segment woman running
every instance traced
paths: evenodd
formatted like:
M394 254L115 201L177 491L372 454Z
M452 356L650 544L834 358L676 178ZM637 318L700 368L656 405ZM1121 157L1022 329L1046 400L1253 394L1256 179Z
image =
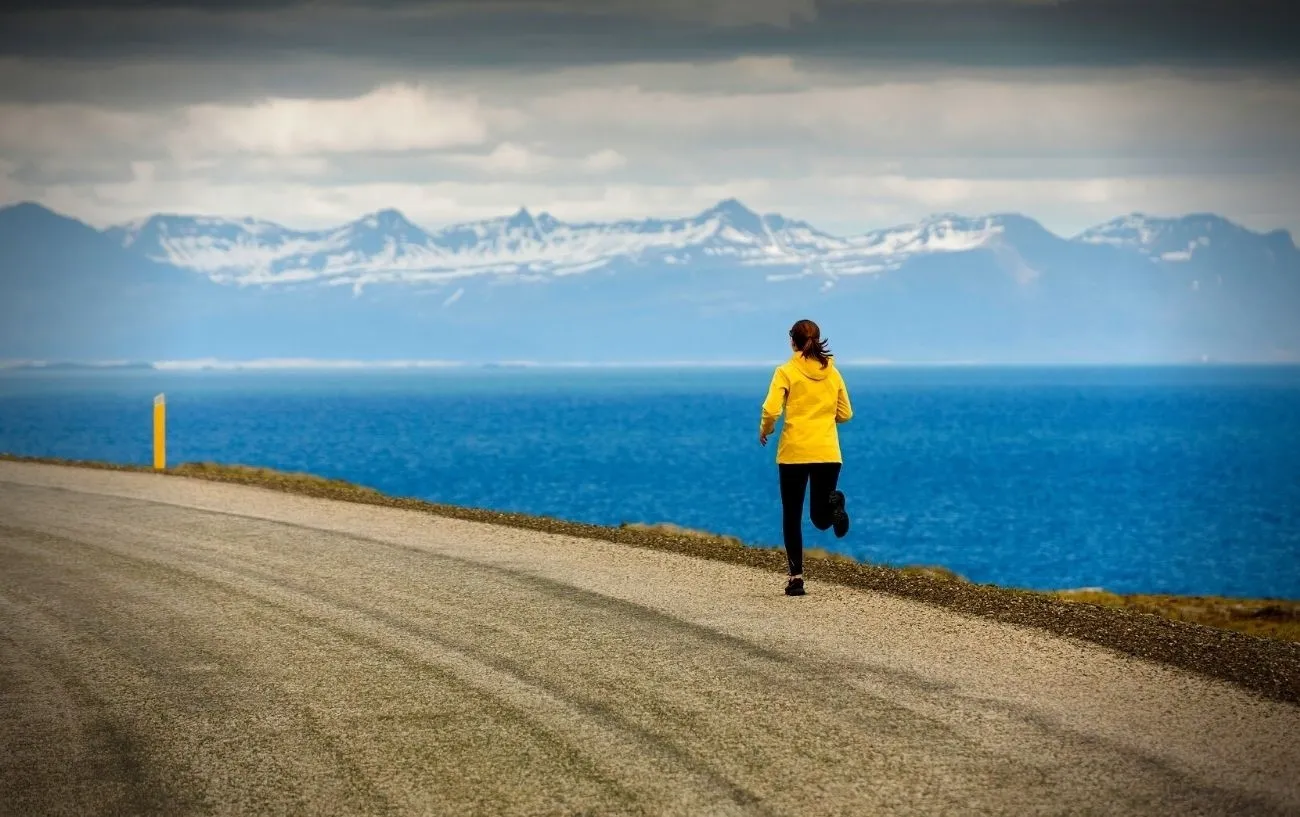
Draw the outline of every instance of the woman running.
M777 456L783 516L783 534L788 563L787 595L805 595L802 573L802 518L805 490L810 485L810 520L819 531L833 527L836 536L842 538L850 527L843 493L836 489L842 463L837 424L851 420L852 408L845 384L820 333L820 328L812 320L799 320L789 332L793 354L791 359L776 369L761 414L759 440L764 447L775 428L776 421L784 409L785 418L777 449Z

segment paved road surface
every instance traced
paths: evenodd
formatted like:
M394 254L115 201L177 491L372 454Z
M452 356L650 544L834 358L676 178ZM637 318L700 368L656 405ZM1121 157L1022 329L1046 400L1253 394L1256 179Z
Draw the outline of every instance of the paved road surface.
M0 810L5 814L678 814L688 815L956 814L1300 814L1300 710L1232 687L1030 630L963 617L918 603L810 582L810 596L788 600L778 577L751 569L618 545L170 477L0 462Z

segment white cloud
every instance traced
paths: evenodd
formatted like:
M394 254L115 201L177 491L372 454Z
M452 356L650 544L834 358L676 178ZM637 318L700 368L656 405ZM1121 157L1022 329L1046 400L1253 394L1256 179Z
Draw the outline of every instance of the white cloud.
M384 85L356 97L325 100L274 98L246 105L192 105L167 113L118 111L86 105L0 106L0 145L8 155L156 159L164 142L176 158L190 160L242 154L296 158L354 153L412 154L496 144L489 156L466 157L461 166L489 173L533 172L570 167L550 161L532 145L561 145L579 155L609 152L594 164L612 169L615 152L629 164L658 175L670 164L710 169L729 154L758 149L784 151L787 163L869 156L879 159L954 157L1053 159L1065 157L1196 157L1211 161L1249 157L1300 157L1300 84L1236 77L1201 81L1157 73L1091 72L1083 77L1040 72L938 77L797 64L788 57L749 57L714 65L665 64L573 69L522 77L483 73Z
M111 110L84 104L2 104L0 108L0 151L9 156L69 156L102 153L108 150L141 149L156 141L156 134L164 127L159 116Z
M447 158L450 162L475 169L490 175L500 175L531 174L541 172L555 165L555 160L551 157L540 154L524 146L509 142L502 142L486 155L459 155Z
M621 168L627 164L627 158L614 149L605 149L593 152L580 159L568 159L545 154L525 146L510 142L502 142L489 153L471 155L461 154L445 157L444 161L457 166L471 168L490 177L527 176L553 171L558 175L579 171L588 174L600 174Z
M90 105L0 107L0 147L4 147L0 199L33 198L101 225L160 211L260 216L295 226L329 226L384 207L396 207L426 226L504 214L523 204L574 220L689 214L730 196L843 233L912 220L936 211L1022 211L1065 233L1130 210L1170 213L1213 210L1257 227L1300 227L1300 85L1238 77L1185 78L1153 72L995 73L931 76L809 66L784 57L754 57L713 65L618 66L520 74L486 73L420 77L348 98L324 100L274 98L248 105L197 105L143 112L117 111Z
M486 111L471 94L437 93L417 84L384 85L360 96L340 99L298 99L274 97L246 105L199 104L168 112L115 110L88 104L0 104L0 149L7 155L26 158L101 161L106 157L151 158L167 155L189 163L220 155L271 156L283 161L310 161L313 156L347 153L425 151L474 146L488 139L490 118L504 125L519 126L518 114Z
M399 84L380 87L362 96L349 99L296 99L274 98L247 106L215 105L196 105L185 110L186 125L170 135L170 145L177 156L188 156L215 153L262 153L284 156L354 152L430 150L478 144L488 136L482 111L475 99L436 94L423 87Z
M601 173L606 172L624 167L627 163L627 158L617 151L612 149L604 149L588 155L582 162L583 169L592 173Z

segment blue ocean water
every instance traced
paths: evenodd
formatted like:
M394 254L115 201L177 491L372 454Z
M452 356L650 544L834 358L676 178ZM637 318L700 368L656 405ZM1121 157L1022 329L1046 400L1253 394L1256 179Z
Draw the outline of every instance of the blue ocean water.
M845 369L857 417L840 431L846 462L842 479L855 525L844 541L807 527L806 542L877 563L943 565L975 581L1037 589L1101 587L1118 592L1161 592L1300 599L1300 368L874 368ZM204 460L256 465L346 479L397 495L598 523L669 522L738 536L753 544L780 544L780 512L773 448L756 444L757 414L771 369L502 369L204 372L118 371L11 372L0 375L0 452L148 464L153 394L167 393L169 463Z

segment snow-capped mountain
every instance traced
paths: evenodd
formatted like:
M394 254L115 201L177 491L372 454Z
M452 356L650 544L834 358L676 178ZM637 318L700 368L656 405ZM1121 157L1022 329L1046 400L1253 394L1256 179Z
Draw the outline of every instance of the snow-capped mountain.
M380 269L420 269L419 259L427 259L438 252L430 236L394 209L376 212L336 229L317 231L292 230L270 222L252 219L231 220L211 217L159 215L108 230L106 234L127 248L154 260L205 274L219 282L261 283L302 281Z
M216 281L249 284L299 283L308 281L357 287L375 283L447 282L483 275L539 280L587 272L616 264L688 266L730 264L767 270L772 281L805 276L837 277L890 272L917 256L985 250L1000 255L1023 281L1039 274L1031 259L1074 245L1108 247L1135 251L1157 262L1182 263L1207 252L1264 253L1279 259L1296 248L1284 230L1260 235L1212 214L1160 219L1135 213L1100 225L1069 239L1054 235L1032 219L1011 213L971 218L947 212L910 224L841 237L821 231L807 223L775 214L760 215L732 198L691 217L572 224L522 208L512 215L426 231L390 208L333 229L301 232L262 220L160 215L105 231L110 238L150 259L207 275Z
M729 199L682 218L573 223L523 208L503 217L427 230L390 208L331 229L299 231L261 220L161 215L102 231L30 203L0 209L0 358L145 359L281 357L494 360L695 360L782 357L785 328L797 317L814 317L848 358L1041 362L1079 361L1300 360L1300 254L1286 231L1256 233L1213 214L1170 219L1131 214L1065 239L1024 215L1006 213L972 217L949 213L860 235L836 236L782 215L758 213Z
M536 215L523 208L510 216L425 231L394 210L384 210L331 230L297 231L262 221L162 215L106 231L113 239L153 260L204 273L215 280L254 284L319 280L333 285L401 281L443 281L483 274L559 276L589 271L618 262L682 265L727 262L749 267L789 267L832 277L894 270L907 258L921 253L958 252L1001 244L1016 227L1048 234L1033 221L1013 215L972 219L946 214L910 225L847 237L832 236L800 221L774 214L760 215L732 198L691 217L668 220L651 219L605 223L565 223L544 212Z
M1202 279L1210 279L1216 287L1224 285L1226 275L1239 278L1244 274L1256 276L1287 269L1295 257L1296 249L1291 234L1284 229L1258 234L1214 214L1194 214L1179 218L1160 218L1139 214L1130 214L1085 231L1074 239L1079 242L1136 252L1156 264L1181 270L1200 286Z
M1135 213L1102 224L1085 231L1076 237L1076 241L1133 249L1160 261L1187 261L1198 255L1225 250L1238 252L1252 249L1295 250L1294 245L1288 231L1278 230L1260 235L1214 214L1194 214L1179 218L1161 218Z

